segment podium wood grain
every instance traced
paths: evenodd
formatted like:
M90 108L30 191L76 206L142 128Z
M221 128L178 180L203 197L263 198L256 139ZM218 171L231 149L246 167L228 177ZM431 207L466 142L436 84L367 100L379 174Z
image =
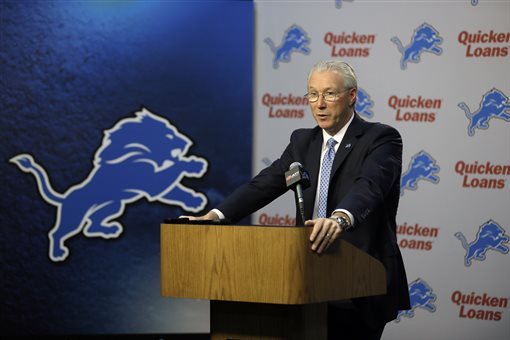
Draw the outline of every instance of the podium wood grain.
M161 295L174 297L228 301L282 304L306 304L346 299L356 297L385 294L386 288L384 267L379 261L342 240L322 255L318 255L310 250L309 236L311 232L311 227L239 226L162 224L161 229Z
M303 340L312 339L327 340L327 302L331 301L385 293L385 270L380 262L346 242L340 240L324 254L320 256L310 250L309 236L312 229L307 227L239 226L162 224L161 229L161 292L162 296L211 300L211 339L290 339Z

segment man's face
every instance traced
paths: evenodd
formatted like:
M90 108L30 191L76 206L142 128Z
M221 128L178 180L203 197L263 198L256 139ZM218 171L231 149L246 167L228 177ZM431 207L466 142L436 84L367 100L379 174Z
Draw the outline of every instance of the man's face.
M310 77L308 85L308 93L319 93L319 99L315 102L309 102L313 116L319 126L331 135L335 134L345 125L352 115L353 107L356 97L356 89L350 89L348 90L344 88L344 81L342 75L334 71L326 71L322 72L313 72ZM335 101L326 101L323 95L329 93L333 93L337 94Z

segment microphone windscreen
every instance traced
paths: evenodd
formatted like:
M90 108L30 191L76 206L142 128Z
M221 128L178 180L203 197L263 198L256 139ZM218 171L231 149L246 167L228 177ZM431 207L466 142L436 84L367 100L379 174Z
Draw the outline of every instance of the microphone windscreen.
M295 162L290 165L289 170L285 172L285 178L287 187L291 187L293 189L298 184L302 185L304 189L310 187L310 181L308 172L304 169L302 167L301 163Z
M302 164L298 162L294 162L289 166L289 170L292 170L299 167L302 167Z

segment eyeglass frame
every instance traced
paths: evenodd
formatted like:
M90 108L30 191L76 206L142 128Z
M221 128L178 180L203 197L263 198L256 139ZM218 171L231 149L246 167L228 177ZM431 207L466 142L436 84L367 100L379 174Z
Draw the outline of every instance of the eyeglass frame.
M322 96L326 102L334 102L339 99L339 95L343 93L351 90L355 88L353 87L349 88L347 88L343 90L338 92L330 91L326 91L326 95L325 93L317 92L317 99L312 101L309 97L310 93L306 93L304 96L307 98L310 103L314 103L320 100L318 99ZM329 100L326 98L327 92L334 93L334 99Z

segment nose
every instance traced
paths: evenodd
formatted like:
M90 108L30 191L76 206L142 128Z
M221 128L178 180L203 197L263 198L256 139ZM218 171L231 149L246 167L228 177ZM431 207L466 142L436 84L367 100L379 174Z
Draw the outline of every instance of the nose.
M317 106L320 108L325 108L326 106L326 101L323 95L319 95L318 101L317 102Z

